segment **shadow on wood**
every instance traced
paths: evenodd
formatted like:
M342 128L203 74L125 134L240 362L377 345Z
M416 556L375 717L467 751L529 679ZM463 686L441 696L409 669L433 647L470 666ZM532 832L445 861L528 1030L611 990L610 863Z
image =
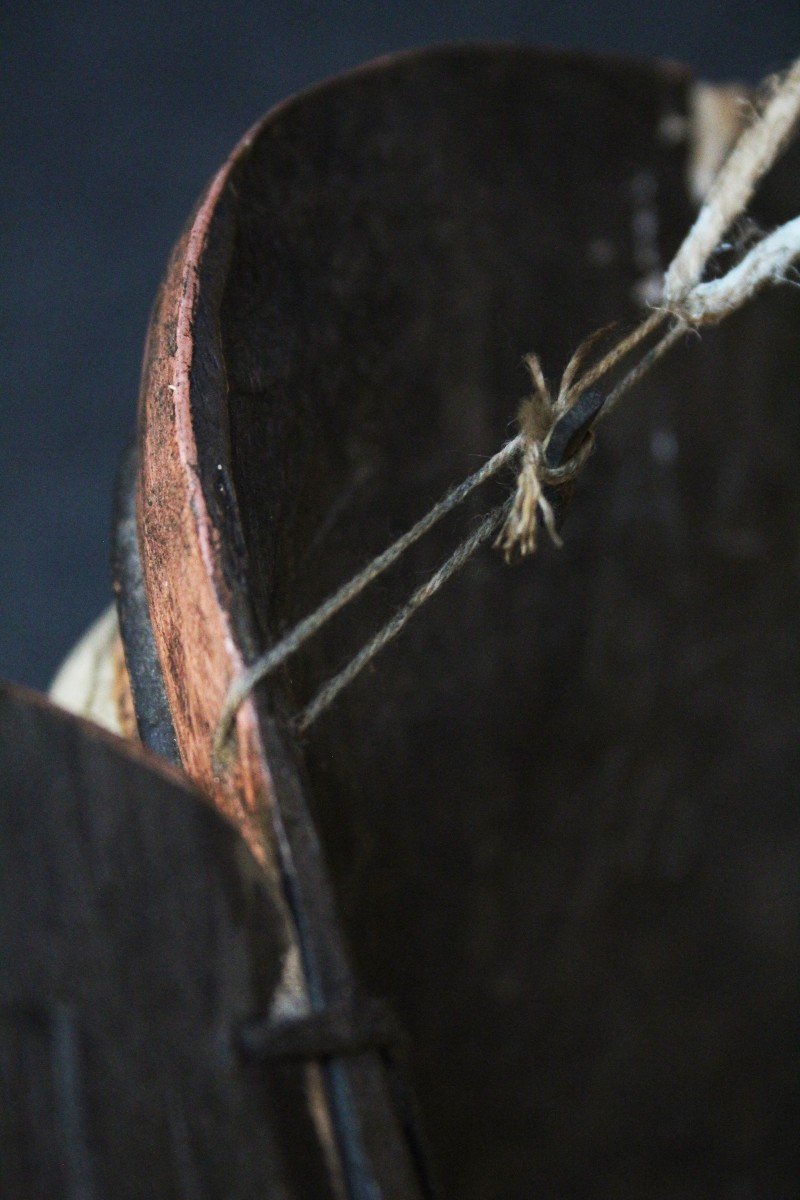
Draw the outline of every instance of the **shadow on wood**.
M412 1035L414 1078L446 1194L469 1200L531 1196L694 1198L789 1195L796 1184L800 997L800 639L799 297L788 287L666 359L603 429L564 528L565 548L512 571L488 552L477 558L298 743L286 720L451 550L467 525L504 493L497 483L437 531L240 709L233 765L215 775L210 745L229 680L503 443L526 380L521 358L534 349L554 378L583 337L611 320L635 321L694 216L689 180L692 81L682 69L503 48L458 49L399 57L332 82L283 105L243 142L204 196L175 252L153 319L141 400L138 497L139 545L158 660L182 761L274 869L282 923L322 1004L353 983L392 1000ZM800 211L800 157L795 146L765 183L753 213L766 228ZM349 1082L377 1158L390 1143L377 1071Z
M20 690L4 686L0 693L0 1195L7 1200L144 1200L329 1196L328 1177L307 1127L304 1068L293 1065L253 1066L242 1062L235 1041L241 1023L269 1012L284 956L265 879L240 838L183 779L156 759Z

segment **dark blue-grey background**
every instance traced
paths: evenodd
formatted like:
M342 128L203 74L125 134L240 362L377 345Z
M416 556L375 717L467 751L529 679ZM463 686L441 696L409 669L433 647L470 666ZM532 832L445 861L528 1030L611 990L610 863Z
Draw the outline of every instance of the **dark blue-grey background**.
M563 3L497 1L346 3L107 3L5 3L0 9L0 120L1 134L0 291L2 342L0 357L0 509L3 553L0 580L0 674L43 687L79 633L110 600L108 561L111 493L119 454L132 429L142 341L149 307L168 251L203 184L244 130L272 103L306 84L387 51L443 40L502 39L681 59L709 78L754 81L800 52L800 0L712 3L707 0L579 0Z

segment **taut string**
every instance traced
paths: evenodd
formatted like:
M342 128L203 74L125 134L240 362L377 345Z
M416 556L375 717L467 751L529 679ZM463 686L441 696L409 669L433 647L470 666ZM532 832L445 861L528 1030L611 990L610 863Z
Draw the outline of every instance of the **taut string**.
M527 358L534 391L520 409L520 431L477 471L452 489L419 521L231 682L222 708L214 741L214 760L221 765L239 707L255 686L265 679L474 490L519 456L520 464L514 500L493 509L435 572L339 672L327 681L294 722L299 731L305 731L335 698L404 627L414 614L500 529L497 541L508 559L535 551L539 514L554 540L559 539L544 485L558 486L576 477L592 448L591 430L577 454L560 468L549 468L546 459L547 445L559 418L584 394L647 342L653 342L608 394L593 423L607 417L620 400L687 331L722 320L765 286L787 281L794 262L800 255L800 216L761 238L722 278L702 282L706 266L733 222L742 216L756 188L789 139L800 115L800 58L781 79L772 82L767 103L740 138L716 178L702 208L664 276L662 302L636 328L617 341L590 367L582 367L609 330L600 330L579 347L564 372L557 396L553 400L535 354Z

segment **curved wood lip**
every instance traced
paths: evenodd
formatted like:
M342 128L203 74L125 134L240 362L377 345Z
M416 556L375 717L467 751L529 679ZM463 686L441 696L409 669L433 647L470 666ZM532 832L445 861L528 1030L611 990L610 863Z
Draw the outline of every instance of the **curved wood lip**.
M12 704L40 712L53 722L59 723L90 744L102 746L110 754L168 786L183 799L198 804L216 821L221 822L220 831L229 833L235 839L238 867L250 877L258 878L266 885L263 866L245 843L239 828L187 774L183 769L140 741L120 735L90 719L64 708L50 699L47 695L18 683L0 679L0 704Z
M196 433L205 394L193 378L198 315L212 315L221 273L217 257L209 290L200 295L204 260L211 244L216 255L229 249L229 202L236 202L230 175L260 134L291 106L317 98L363 74L378 74L399 60L393 56L323 83L276 107L248 133L213 179L173 257L151 327L140 407L140 468L137 501L139 544L155 642L182 760L190 776L210 794L216 806L239 825L252 852L267 871L289 952L298 950L299 977L287 977L288 954L284 964L285 985L295 1011L323 1011L357 993L316 832L306 809L298 771L262 696L251 696L240 707L235 724L235 753L220 771L212 761L212 741L230 680L244 668L247 642L256 647L254 615L246 597L237 596L232 539L238 519L235 495L228 497L231 510L213 514L214 481L203 477L203 466L225 471L230 465L226 411L214 353L202 356L197 373L211 387L210 411L202 414L205 443L200 453ZM313 1108L317 1132L334 1176L345 1175L359 1195L358 1173L368 1170L374 1194L429 1195L417 1133L401 1119L383 1058L375 1053L330 1063L326 1069L326 1098ZM404 63L450 55L493 56L497 49L416 51L399 57ZM499 52L541 61L540 52L508 48ZM584 56L569 55L563 61L590 63Z
M73 729L88 741L101 744L114 754L143 770L151 772L170 785L191 796L208 807L208 797L202 793L180 767L174 765L141 743L122 737L94 721L62 707L44 694L21 684L0 680L0 702L11 702L37 710Z
M317 84L278 104L247 132L209 184L175 251L151 321L140 399L137 525L145 588L156 648L182 760L190 777L211 796L216 807L236 822L259 862L267 868L291 949L300 948L300 978L291 988L298 1010L322 1009L354 985L314 829L305 810L300 779L263 696L251 696L240 706L235 723L235 752L221 770L212 762L212 742L230 680L243 670L257 646L255 615L247 597L236 594L233 549L213 514L213 483L203 473L210 447L197 448L200 389L192 378L203 269L212 238L227 233L225 204L236 201L231 174L270 125L298 104L316 103L333 89L403 64L459 57L485 60L503 57L570 64L609 70L646 70L689 79L689 73L675 65L500 44L437 46L384 57ZM330 1103L317 1124L322 1142L358 1140L366 1129L367 1160L381 1162L381 1148L400 1138L382 1077L381 1063L353 1061L340 1072L356 1104L355 1126ZM205 415L203 433L213 446L215 468L231 472L225 392L212 389L211 412ZM233 493L224 519L229 535L239 521ZM396 1158L406 1182L416 1173ZM331 1153L332 1171L337 1171L335 1148ZM418 1195L408 1182L408 1195Z
M314 84L278 103L248 130L208 185L177 249L174 264L180 270L172 290L178 292L171 371L170 394L175 460L191 519L192 545L199 569L193 582L206 590L218 616L225 657L224 679L207 678L205 720L211 731L203 754L196 745L187 762L186 736L176 721L178 741L189 772L219 797L225 808L231 809L230 785L215 772L211 759L211 742L227 686L247 665L242 643L256 626L248 605L243 622L241 607L235 616L224 593L225 549L207 505L196 440L191 374L194 357L195 336L193 326L200 292L199 280L211 228L233 171L268 127L296 105L319 101L328 91L396 66L440 58L509 56L620 69L648 68L690 78L689 69L672 62L617 55L606 55L547 49L501 41L445 43L388 54ZM251 696L242 703L235 721L239 763L245 763L245 780L239 778L237 786L248 792L248 805L260 802L271 806L273 788L261 733L257 702ZM145 574L148 603L153 611L152 566L142 516L143 475L140 468L137 504L140 548ZM145 365L140 403L140 451L144 457L150 439L148 373ZM163 666L167 652L157 619L154 625L159 658ZM218 431L221 442L225 436L221 423ZM221 799L220 791L228 792L227 802Z

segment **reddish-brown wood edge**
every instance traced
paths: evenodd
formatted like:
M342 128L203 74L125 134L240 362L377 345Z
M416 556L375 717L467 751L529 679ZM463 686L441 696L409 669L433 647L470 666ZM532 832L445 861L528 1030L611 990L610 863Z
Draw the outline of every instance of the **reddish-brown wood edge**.
M245 651L241 630L252 627L246 597L232 594L229 550L220 521L209 511L199 463L195 363L216 335L205 319L196 331L202 275L209 257L215 259L216 286L223 286L219 224L232 226L236 200L234 171L272 121L295 103L320 102L320 95L359 74L378 73L399 60L413 60L442 52L435 48L380 59L332 81L325 82L277 106L243 138L207 188L173 253L153 311L145 353L139 411L139 474L137 500L140 555L153 633L182 763L189 774L240 827L251 848L262 862L269 861L274 783L253 699L244 702L237 713L234 745L223 769L213 762L212 745L228 686L246 665L244 658L259 650L256 637ZM223 477L231 479L231 464L223 385L203 415L203 450L211 430ZM226 496L228 531L237 523L235 495ZM501 54L510 47L472 47L477 52ZM209 239L216 226L216 244L209 256ZM212 305L206 305L212 323L217 317ZM530 50L532 61L541 52Z
M252 700L242 704L236 720L236 750L224 772L215 772L212 753L213 736L229 682L245 665L231 628L229 602L219 564L219 549L197 473L197 447L191 408L191 373L195 342L193 326L198 297L198 267L204 253L210 222L234 163L249 147L253 133L245 137L209 186L187 228L175 247L154 308L146 347L140 403L140 471L137 501L142 564L154 635L181 756L187 772L241 828L253 852L264 862L263 823L256 818L271 806L271 785Z

